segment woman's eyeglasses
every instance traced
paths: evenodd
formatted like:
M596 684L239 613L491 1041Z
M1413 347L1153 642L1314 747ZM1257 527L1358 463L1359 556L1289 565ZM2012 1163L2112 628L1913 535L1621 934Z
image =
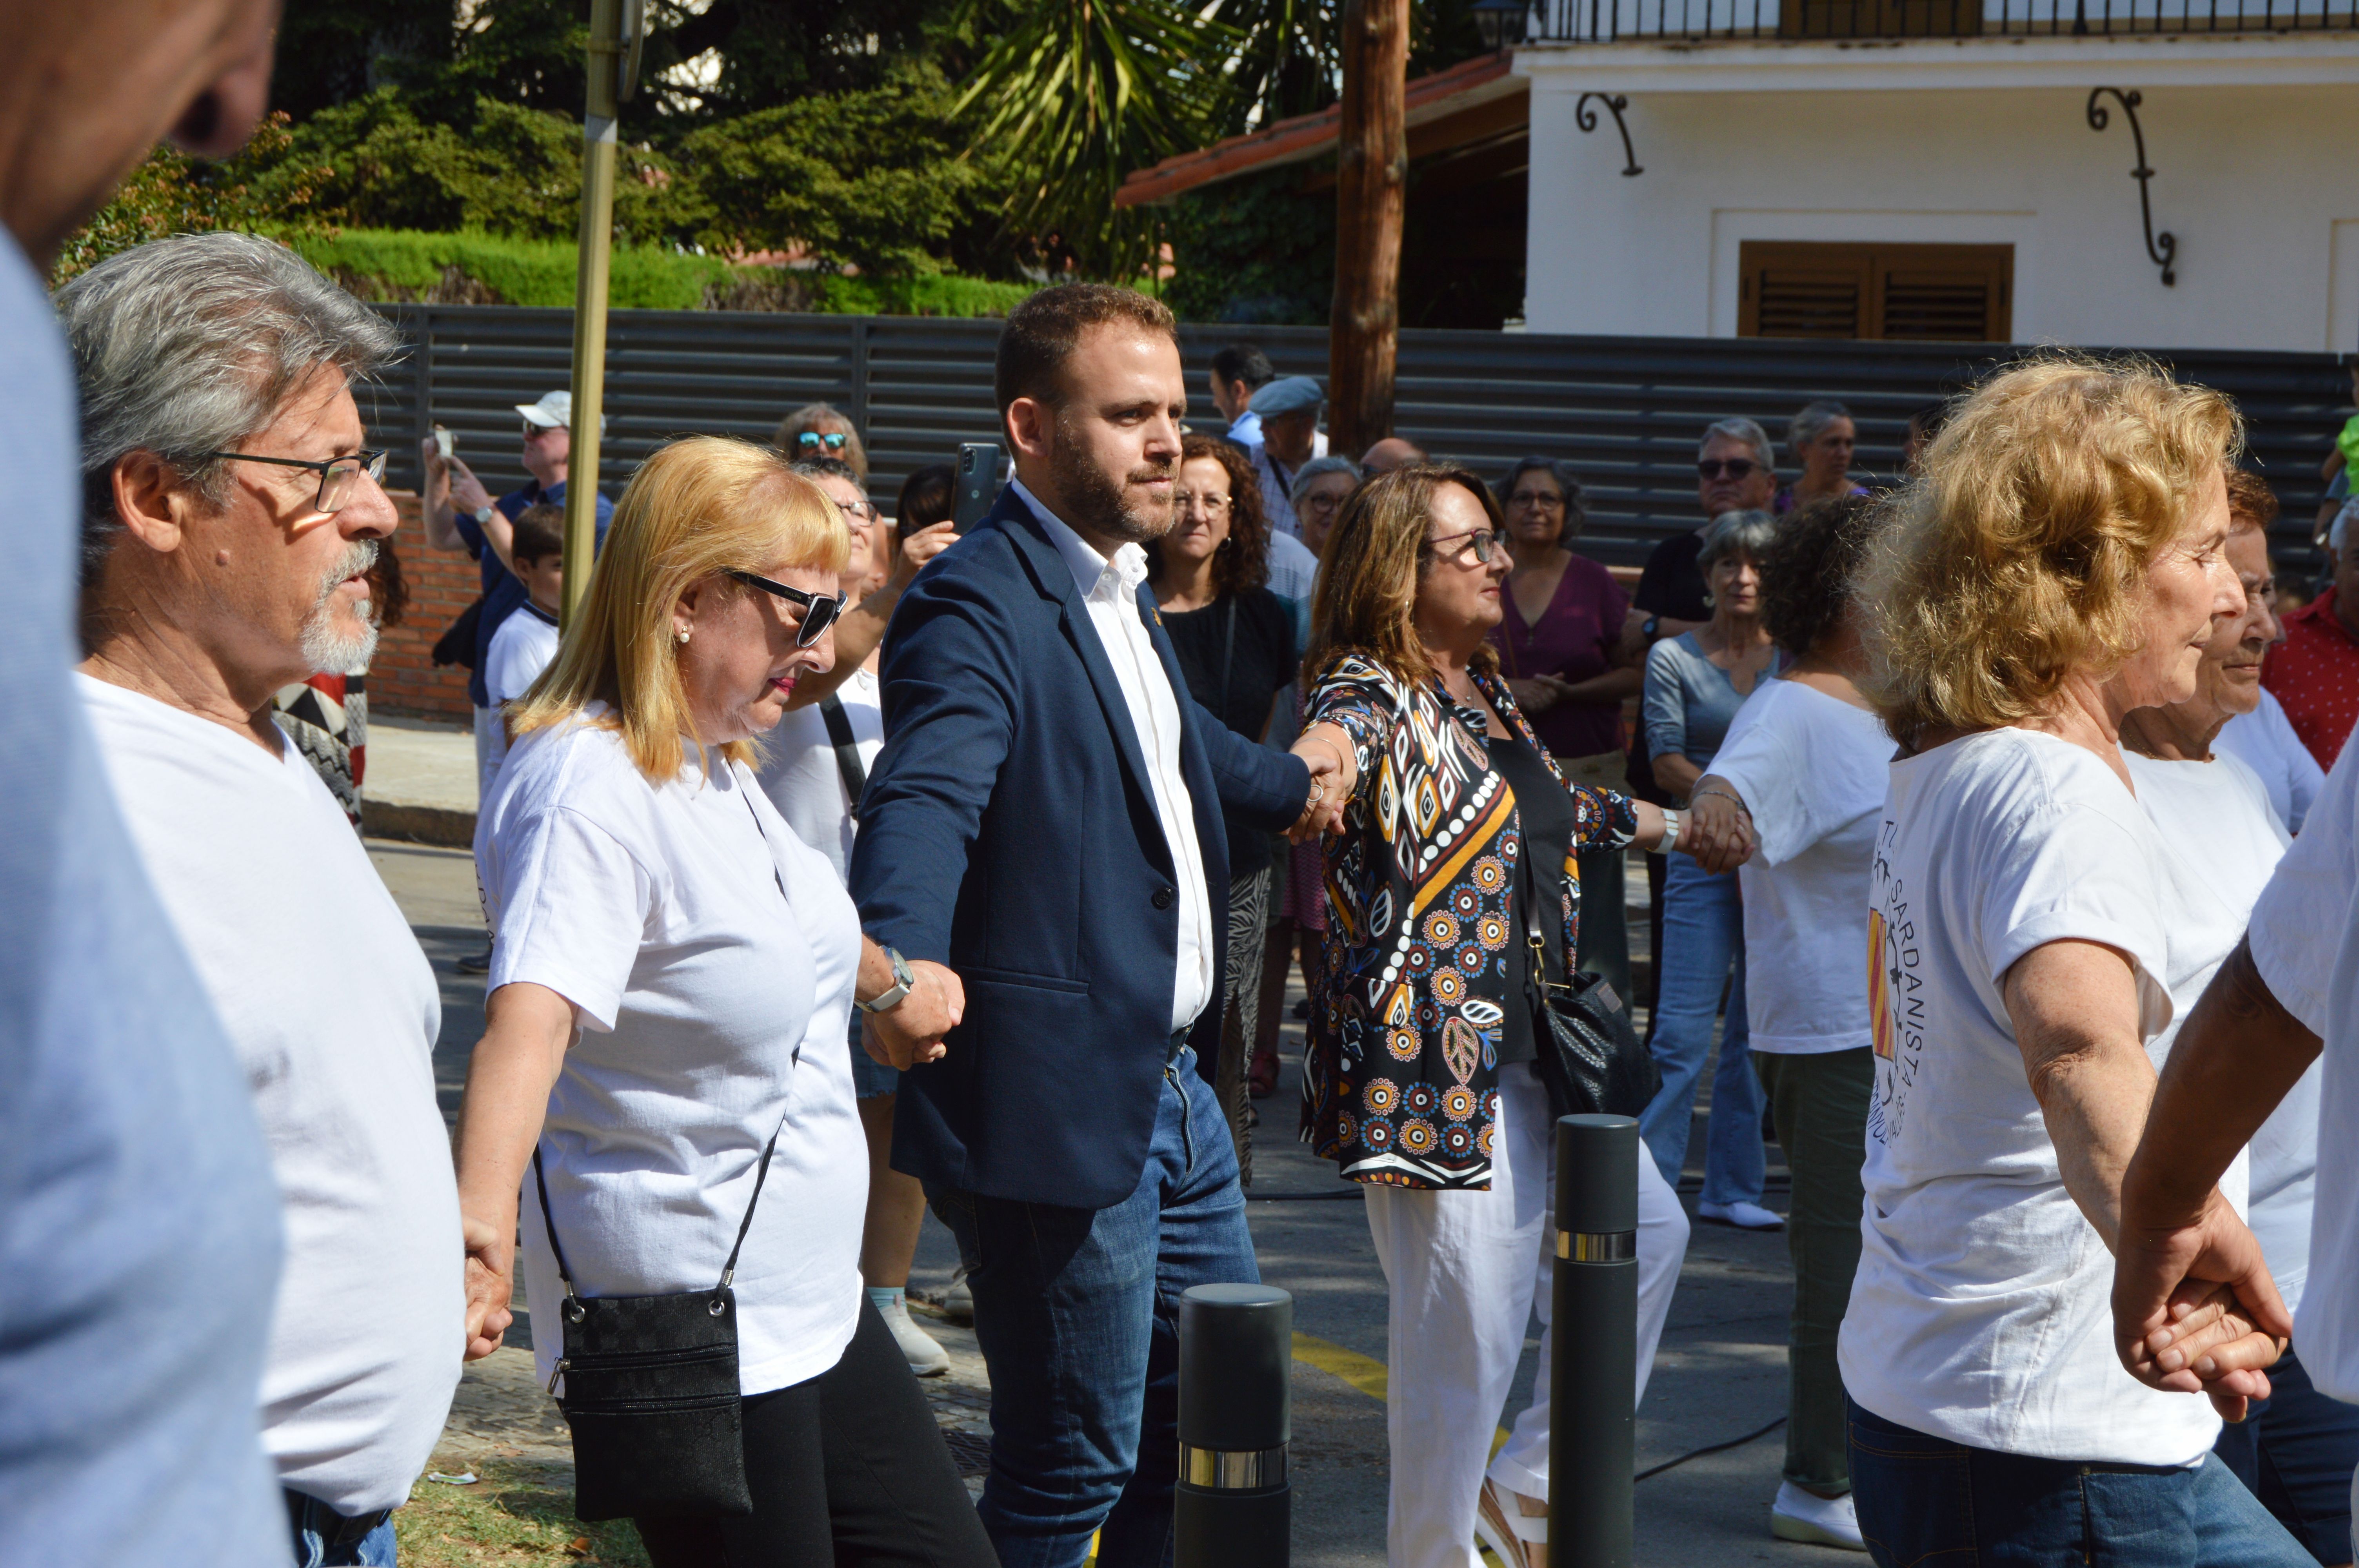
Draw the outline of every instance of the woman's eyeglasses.
M348 503L358 478L364 472L374 481L382 482L388 455L385 450L364 449L358 453L322 460L310 460L261 456L222 450L196 454L201 460L223 460L252 462L312 470L321 475L314 503L316 512L333 514Z
M1227 514L1231 508L1231 497L1222 493L1177 491L1173 498L1176 511L1183 513L1188 510L1191 503L1201 507L1208 516L1219 516Z
M808 647L825 633L844 607L845 597L810 594L751 572L731 569L724 574L737 581L787 600L802 608L803 615L798 631L797 646Z
M799 449L822 449L830 453L839 453L846 447L849 438L848 433L805 430L797 433L796 443Z
M1556 510L1564 506L1563 497L1554 492L1516 492L1509 497L1508 506L1523 509Z
M1489 565L1499 538L1495 532L1485 529L1429 541L1426 549L1437 557L1446 555L1462 558L1470 553L1477 564Z
M1754 471L1757 465L1750 460L1704 460L1697 462L1697 470L1701 478L1709 481L1724 479L1741 481L1746 478Z

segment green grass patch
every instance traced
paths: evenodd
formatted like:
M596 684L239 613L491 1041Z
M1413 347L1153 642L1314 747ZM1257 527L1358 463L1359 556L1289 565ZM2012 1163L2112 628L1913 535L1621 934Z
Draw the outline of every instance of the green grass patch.
M571 1470L562 1465L495 1461L473 1465L481 1481L466 1487L420 1479L409 1503L394 1515L398 1551L405 1568L465 1568L560 1563L595 1568L648 1568L649 1563L635 1527L627 1520L588 1524L572 1518Z
M611 255L609 303L613 308L696 309L724 303L837 313L953 317L1003 317L1035 288L1031 284L1010 284L947 274L905 277L849 277L778 268L735 266L719 258L650 247L625 247ZM505 238L477 232L437 233L401 230L346 229L333 235L288 233L287 242L313 265L367 298L571 308L577 278L579 254L571 243Z

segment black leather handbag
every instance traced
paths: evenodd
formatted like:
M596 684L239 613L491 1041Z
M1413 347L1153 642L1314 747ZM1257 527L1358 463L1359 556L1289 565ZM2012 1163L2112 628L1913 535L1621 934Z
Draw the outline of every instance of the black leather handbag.
M1526 919L1535 1030L1543 1081L1549 1086L1556 1115L1602 1114L1639 1117L1661 1086L1661 1072L1614 988L1601 976L1553 966L1539 919ZM1525 871L1527 911L1544 910L1527 864Z
M745 1470L736 1311L731 1282L777 1141L775 1132L761 1158L756 1184L719 1282L712 1290L655 1296L588 1298L578 1295L551 1220L538 1147L534 1151L534 1173L553 1255L564 1287L562 1352L549 1382L571 1432L576 1467L576 1516L583 1520L689 1515L748 1515L754 1510Z

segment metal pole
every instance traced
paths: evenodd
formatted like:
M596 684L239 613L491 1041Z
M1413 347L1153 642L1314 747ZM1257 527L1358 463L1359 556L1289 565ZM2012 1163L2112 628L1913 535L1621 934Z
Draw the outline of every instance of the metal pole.
M1273 1287L1237 1284L1196 1286L1184 1292L1179 1307L1179 1412L1180 1475L1175 1501L1175 1568L1288 1568L1291 1495L1287 1465L1290 1430L1291 1296Z
M1562 1117L1557 1124L1556 1262L1553 1285L1549 1538L1552 1568L1628 1568L1633 1561L1636 1326L1637 1123L1627 1117L1585 1115Z
M625 0L592 0L587 68L579 259L572 361L571 452L568 473L561 622L570 625L589 586L593 557L606 336L610 245L617 146L616 131Z

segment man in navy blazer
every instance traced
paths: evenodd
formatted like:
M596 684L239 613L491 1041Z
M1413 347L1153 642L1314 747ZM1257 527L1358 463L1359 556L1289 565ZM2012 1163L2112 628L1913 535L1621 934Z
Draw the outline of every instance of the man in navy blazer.
M1005 1568L1080 1568L1095 1531L1104 1568L1158 1568L1166 1554L1176 1473L1176 1299L1192 1284L1257 1281L1231 1137L1208 1080L1218 1033L1228 885L1223 808L1273 829L1326 824L1329 751L1283 756L1239 738L1192 700L1146 589L1143 545L1169 528L1186 387L1172 317L1159 303L1124 288L1071 284L1040 291L1012 313L997 353L996 391L1017 474L984 523L935 559L904 595L886 638L881 690L887 738L863 799L850 880L865 931L897 955L948 965L963 982L964 1013L933 1058L910 1067L898 1096L892 1163L918 1176L962 1248L993 1388L994 1460L979 1508Z

